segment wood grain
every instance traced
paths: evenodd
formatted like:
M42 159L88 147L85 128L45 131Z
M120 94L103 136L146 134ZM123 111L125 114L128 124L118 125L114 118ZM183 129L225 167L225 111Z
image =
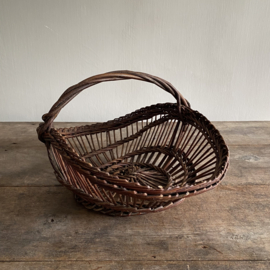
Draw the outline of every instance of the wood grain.
M120 269L126 270L155 269L205 270L212 269L229 270L270 269L270 212L269 208L270 202L270 122L216 122L215 124L229 145L231 158L229 171L225 179L217 189L185 200L180 206L163 212L150 215L126 218L113 218L86 210L75 202L72 194L56 181L44 146L37 140L36 131L37 123L0 123L0 160L1 164L0 179L0 270L13 269L19 270L34 269L75 269L105 270ZM59 127L81 125L82 123L55 123Z
M126 218L115 218L88 211L75 203L70 192L62 187L19 187L1 188L0 205L1 205L0 218L1 222L0 227L0 261L35 261L58 260L124 260L138 260L142 261L153 260L212 260L216 261L233 260L270 260L270 212L269 208L270 200L269 194L270 188L264 185L240 186L231 187L221 186L210 192L188 199L179 206L163 212L150 215Z
M0 186L56 186L60 185L56 180L51 166L49 162L46 150L43 144L38 141L36 131L37 123L0 123L0 128L3 130L0 134L0 160L2 168L0 172ZM216 122L215 124L222 134L233 144L229 144L230 154L230 167L223 185L256 184L269 184L270 180L270 126L269 122L240 122L238 125L233 122ZM63 126L70 126L81 125L84 123L56 123L56 125ZM247 136L239 135L242 128ZM265 143L269 141L269 145Z
M151 261L65 261L43 262L0 262L0 268L3 270L62 270L70 269L71 270L79 270L83 269L94 270L214 270L255 270L253 269L268 270L270 267L270 262L264 261L199 261L156 261Z
M45 147L41 144L37 145L33 142L26 143L25 141L17 144L0 145L0 159L2 166L0 174L0 186L56 186L60 185L57 181L54 175L53 170L49 161ZM226 177L223 183L224 185L257 184L270 184L270 145L263 146L259 145L255 146L230 146L230 166Z
M1 164L0 177L0 186L30 186L59 185L55 178L54 174L49 161L46 149L43 144L38 141L35 129L36 129L38 123L0 123L0 128L2 128L0 135L0 160Z
M247 145L266 144L270 144L270 121L247 121L245 122L212 122L215 126L220 132L226 142L229 146L234 145Z
M258 185L256 184L265 185L270 185L270 145L252 145L250 146L230 146L230 166L227 175L223 182L224 185Z
M215 126L220 132L228 145L240 145L263 144L270 144L270 121L255 121L253 122L212 122ZM0 134L0 141L8 141L12 142L12 140L19 141L23 141L28 138L38 143L36 131L39 122L0 122L1 133ZM87 124L92 124L94 123L80 122L55 122L55 127L68 127L79 126Z

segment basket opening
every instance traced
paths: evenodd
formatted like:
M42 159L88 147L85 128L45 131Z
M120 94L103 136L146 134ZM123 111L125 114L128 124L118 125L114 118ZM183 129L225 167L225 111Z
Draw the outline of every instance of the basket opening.
M175 187L196 185L205 182L211 181L215 178L219 171L219 159L218 150L213 140L200 124L199 122L190 121L188 118L181 120L175 111L169 114L168 111L158 108L150 114L151 115L137 112L136 118L133 114L126 116L126 122L121 118L109 122L74 128L66 129L59 129L58 131L65 140L68 146L75 151L80 158L103 171L120 178L132 182L154 189L171 189Z

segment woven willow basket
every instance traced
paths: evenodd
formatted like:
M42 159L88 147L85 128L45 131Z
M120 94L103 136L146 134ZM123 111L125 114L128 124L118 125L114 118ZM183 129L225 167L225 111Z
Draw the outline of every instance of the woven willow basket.
M213 189L223 178L228 167L229 159L229 151L222 137L216 128L200 113L191 109L189 104L177 90L168 82L160 78L143 73L127 71L115 71L91 77L67 89L61 96L48 113L43 115L44 123L41 123L37 129L39 139L46 145L49 158L59 182L74 192L75 198L87 208L106 214L117 216L135 215L161 211L179 204L186 198ZM174 96L176 103L167 103L154 105L140 109L123 117L108 122L76 127L55 129L52 124L54 120L64 106L83 90L98 83L109 81L123 80L134 79L153 83Z

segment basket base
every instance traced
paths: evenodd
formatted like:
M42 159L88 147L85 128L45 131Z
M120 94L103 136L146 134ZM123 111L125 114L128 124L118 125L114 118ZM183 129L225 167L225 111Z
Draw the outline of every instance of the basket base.
M76 201L76 202L84 206L86 209L95 211L106 215L123 217L139 215L144 215L144 214L160 212L168 209L178 205L179 204L184 201L184 198L177 201L165 207L153 209L140 209L139 208L137 212L130 212L126 209L127 210L120 211L109 208L89 202L83 199L79 196L75 194L74 193L74 197Z

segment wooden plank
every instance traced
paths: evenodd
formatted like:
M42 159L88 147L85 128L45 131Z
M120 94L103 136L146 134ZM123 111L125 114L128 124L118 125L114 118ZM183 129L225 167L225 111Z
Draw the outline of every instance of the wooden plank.
M270 121L238 122L239 121L231 122L212 122L215 126L220 132L226 141L230 145L239 145L262 144L270 144ZM37 140L36 129L39 123L37 122L0 122L0 130L1 128L0 139L2 141L7 140L11 142L14 140L17 142L19 142L25 139ZM67 127L78 126L93 123L81 122L56 122L54 127Z
M265 185L270 185L270 145L258 145L256 146L230 146L230 166L227 174L223 182L224 185L258 185L256 184Z
M0 199L0 261L36 261L59 260L137 260L142 261L155 260L172 261L193 260L215 261L238 260L270 260L270 208L270 187L265 185L227 186L221 185L215 190L187 199L179 206L163 212L142 216L123 218L115 218L88 211L74 202L71 193L63 187L17 187L1 188Z
M103 262L95 261L55 261L53 262L0 262L0 268L3 270L37 270L35 269L44 270L64 270L68 269L73 270L79 270L83 269L94 270L113 270L117 269L122 270L192 270L251 270L257 269L264 270L270 270L270 262L264 261L235 261L231 262L217 261L166 261L162 262L158 261L145 261L147 262L139 261L101 261Z
M0 176L0 186L42 186L51 185L49 186L59 185L55 178L51 165L49 161L46 149L44 145L37 140L32 137L22 139L10 139L0 140L0 161L1 165Z
M212 122L215 126L220 132L224 139L228 145L244 145L265 144L270 144L270 121L250 121L242 122L238 121L232 122L227 122Z
M45 146L37 140L35 129L38 124L26 123L0 123L0 128L3 128L0 134L0 160L1 164L0 179L0 186L54 186L59 184L56 180L51 166L49 162ZM231 158L229 171L224 182L225 185L254 184L269 184L270 180L270 144L268 145L233 145L229 146ZM268 122L262 122L256 123L251 122L251 130L249 134L253 134L257 130L261 128L266 132L268 127ZM219 123L220 127L229 132L229 127L234 125L234 123ZM242 126L248 129L248 125L245 121ZM254 128L255 123L259 128ZM74 123L70 123L66 125L74 125ZM236 140L232 138L231 141Z
M25 141L19 144L6 146L0 145L0 150L2 154L0 156L1 167L0 176L0 186L51 186L60 185L56 180L44 146L42 144L36 145L36 141L32 143ZM257 145L259 146L230 146L230 166L226 177L223 181L224 185L270 184L270 145L264 146ZM8 149L8 151L3 150Z

